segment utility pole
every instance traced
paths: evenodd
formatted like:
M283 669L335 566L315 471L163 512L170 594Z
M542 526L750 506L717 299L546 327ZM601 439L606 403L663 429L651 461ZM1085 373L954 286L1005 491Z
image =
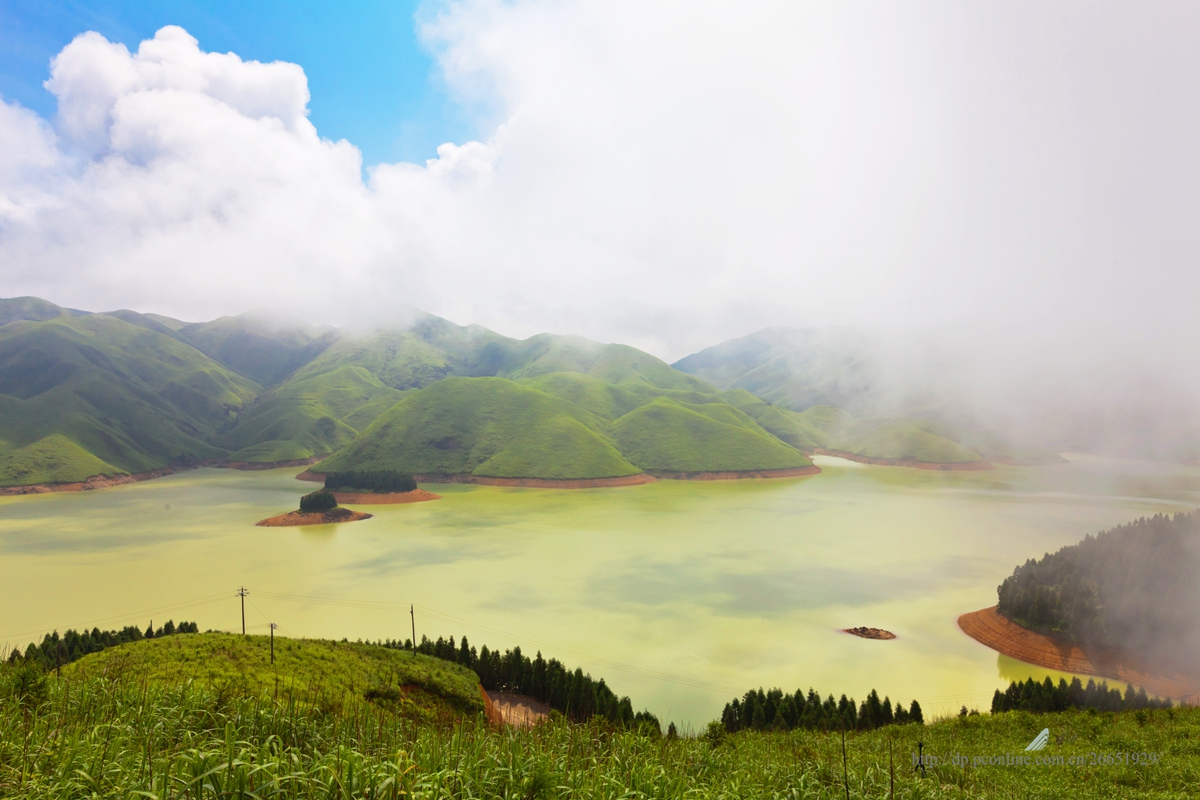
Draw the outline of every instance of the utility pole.
M410 603L410 615L412 619L412 645L413 653L415 654L416 643L415 626L415 615L414 606Z
M248 594L248 590L244 587L239 587L237 594L241 599L242 635L246 636L245 613L245 598Z
M273 646L274 630L278 627L276 623L272 622L269 624L270 632L270 662L273 666L274 662L274 650Z

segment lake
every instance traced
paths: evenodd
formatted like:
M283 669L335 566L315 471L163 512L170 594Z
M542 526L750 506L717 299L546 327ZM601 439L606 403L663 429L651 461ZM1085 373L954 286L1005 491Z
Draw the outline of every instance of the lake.
M298 497L315 486L294 480L298 468L260 472L201 469L129 486L88 492L0 498L0 641L22 646L51 629L160 625L169 618L195 620L204 629L241 630L237 587L247 586L246 621L249 632L264 633L274 621L281 635L356 639L407 638L414 604L418 636L468 636L472 644L540 651L607 680L614 690L682 727L701 728L728 700L752 687L804 688L862 699L872 687L896 700L919 699L928 717L965 706L988 710L992 691L1013 679L1054 674L998 655L962 634L954 621L964 612L996 604L996 587L1019 563L1138 516L1200 507L1200 468L1071 455L1068 464L1038 468L1004 467L982 472L936 472L865 465L819 456L820 476L765 481L661 482L642 486L572 491L449 485L426 485L444 499L411 505L361 507L375 518L343 525L300 528L259 528L255 521L295 508ZM894 641L868 641L838 632L862 624L896 632Z

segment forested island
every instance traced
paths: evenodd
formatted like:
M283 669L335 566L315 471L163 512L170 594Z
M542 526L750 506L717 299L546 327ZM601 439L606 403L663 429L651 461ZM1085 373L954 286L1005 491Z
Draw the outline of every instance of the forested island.
M1200 583L1200 512L1147 517L1084 538L1081 542L1020 565L998 588L998 606L961 616L958 625L975 639L1014 658L1064 671L1096 675L1132 682L1160 695L1194 701L1200 691Z
M298 510L259 521L256 525L264 527L281 527L332 524L370 519L372 515L340 507L334 494L326 490L322 489L300 497Z
M1200 659L1200 580L1200 512L1146 517L1085 538L1082 542L1021 565L998 588L998 612L1018 624L1088 648L1118 648L1125 652L1142 654L1150 661L1162 667L1196 673Z

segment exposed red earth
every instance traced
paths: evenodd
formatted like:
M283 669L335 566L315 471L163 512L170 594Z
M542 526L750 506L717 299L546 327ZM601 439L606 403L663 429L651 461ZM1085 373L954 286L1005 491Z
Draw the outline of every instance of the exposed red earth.
M511 478L478 476L466 474L430 474L413 476L419 483L453 483L533 488L574 489L640 485L654 482L660 479L685 480L723 480L785 478L817 474L821 471L816 465L789 469L728 472L697 472L693 473L656 471L621 477L582 479L567 479ZM301 481L324 482L324 474L306 470L295 477ZM341 503L342 493L335 493Z
M484 690L485 703L488 707L488 718L492 720L492 714L496 713L505 724L514 727L529 728L549 718L550 709L548 705L523 695L496 691L488 692Z
M804 476L817 474L821 472L820 468L814 465L809 466L769 470L706 472L674 472L654 470L653 474L659 478L677 480L727 480L784 478Z
M842 629L842 632L867 639L878 640L891 640L897 638L895 634L889 631L879 628L859 626L854 628Z
M273 462L252 462L228 461L221 459L199 461L193 464L168 467L134 474L118 473L113 475L97 474L80 482L42 483L18 486L0 487L0 496L5 496L82 491L119 486L153 479L200 467L230 468L246 471L256 471L299 466L308 466L328 456L317 456L313 458Z
M168 467L156 470L132 474L100 475L92 476L81 482L61 483L46 483L0 488L0 496L39 494L53 492L61 492L84 491L110 487L138 482L173 474L176 470Z
M339 505L388 504L401 504L421 502L441 499L440 495L434 494L422 489L418 488L410 492L379 493L373 492L332 492Z
M336 508L325 511L315 512L306 512L296 511L259 521L256 525L266 527L280 527L330 524L357 521L372 518L371 514L359 512L344 508Z
M1023 627L1002 616L995 606L961 615L957 624L967 635L997 652L1036 666L1083 675L1091 675L1144 688L1150 693L1190 704L1200 703L1200 681L1193 677L1177 673L1169 676L1158 675L1146 667L1135 654L1121 652L1113 648L1084 650L1079 646Z

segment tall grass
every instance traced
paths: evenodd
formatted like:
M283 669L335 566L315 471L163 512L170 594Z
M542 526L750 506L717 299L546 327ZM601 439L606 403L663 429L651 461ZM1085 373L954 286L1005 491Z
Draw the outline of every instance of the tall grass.
M10 675L0 705L0 796L38 798L185 798L189 800L269 798L840 798L887 798L892 790L889 751L895 768L895 798L1031 798L1193 797L1200 780L1200 711L1155 709L1123 714L1075 712L1042 716L1019 712L846 734L847 771L843 777L841 734L812 732L719 734L672 739L615 729L601 722L581 726L558 719L530 730L497 729L476 718L424 722L400 717L366 702L343 705L339 712L322 711L320 703L225 697L193 683L171 686L84 676L47 677L47 684L16 689ZM1051 727L1050 754L1085 754L1091 751L1157 752L1157 765L1078 768L931 767L923 777L913 770L911 756L920 740L927 754L1019 752L1042 727Z

